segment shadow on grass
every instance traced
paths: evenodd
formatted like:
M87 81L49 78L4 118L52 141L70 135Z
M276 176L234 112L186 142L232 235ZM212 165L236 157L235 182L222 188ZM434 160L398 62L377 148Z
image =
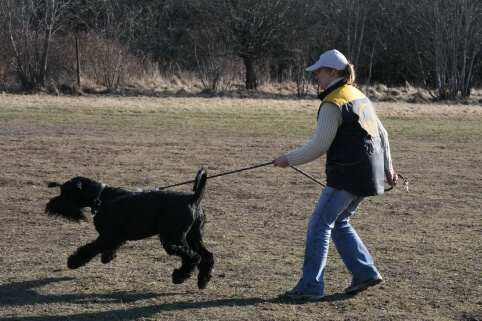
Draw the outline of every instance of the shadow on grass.
M318 302L331 302L347 300L352 298L355 296L351 296L344 293L337 293L333 294L324 296L324 298L318 301L296 300L291 299L283 295L280 295L276 298L271 300L267 300L267 302L282 304L304 304Z
M192 310L217 307L249 306L263 303L282 304L299 304L307 303L310 301L295 302L281 295L274 299L251 298L232 298L195 302L177 302L119 309L99 312L86 312L61 316L45 315L38 315L34 312L27 316L19 317L11 314L1 319L7 321L41 321L72 320L121 320L128 319L132 320L149 317L162 312ZM55 295L40 295L33 289L54 283L73 280L74 278L65 277L63 278L50 278L0 285L0 308L4 309L8 306L32 306L40 304L56 304L60 303L77 304L84 304L88 303L101 305L105 303L127 303L164 296L181 296L187 293L126 293L122 292L106 294L77 294ZM336 301L351 298L344 294L334 294L325 297L322 301ZM37 314L47 314L42 308Z
M54 283L73 280L74 278L65 277L61 278L48 278L40 280L33 280L0 285L0 308L7 306L22 306L39 304L60 303L64 302L73 304L96 303L104 301L112 303L127 303L167 295L175 295L177 294L167 293L161 295L157 293L125 293L123 292L107 294L76 294L54 295L40 295L33 289Z

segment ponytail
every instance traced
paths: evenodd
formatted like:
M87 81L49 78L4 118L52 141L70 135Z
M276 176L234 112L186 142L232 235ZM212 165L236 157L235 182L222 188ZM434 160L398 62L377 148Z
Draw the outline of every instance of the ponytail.
M346 66L344 72L343 70L344 81L349 85L354 85L355 79L355 72L353 64L348 63Z

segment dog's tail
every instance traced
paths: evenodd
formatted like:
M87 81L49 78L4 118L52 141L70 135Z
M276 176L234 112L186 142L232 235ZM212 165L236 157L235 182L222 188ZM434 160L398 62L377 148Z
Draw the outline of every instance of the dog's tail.
M194 194L193 199L194 197L194 203L200 204L199 203L201 202L204 192L206 184L207 178L207 173L205 168L201 167L196 176L193 188Z

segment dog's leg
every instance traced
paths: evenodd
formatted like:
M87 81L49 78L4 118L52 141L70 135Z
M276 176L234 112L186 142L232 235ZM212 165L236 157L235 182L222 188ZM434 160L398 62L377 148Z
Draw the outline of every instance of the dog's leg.
M200 260L199 256L193 251L189 247L186 242L185 238L181 237L177 238L177 240L172 240L172 233L170 239L162 238L161 239L162 244L164 248L169 255L176 255L180 257L182 262L180 268L174 270L172 276L172 280L174 284L180 284L182 283L191 276L192 272L196 267Z
M118 244L112 249L105 251L101 253L101 262L104 264L106 264L112 261L116 256L116 252L119 247L125 243L123 242L118 242Z
M101 262L104 264L106 264L112 261L116 256L116 250L110 250L101 253Z
M72 269L76 269L84 265L94 258L94 257L103 252L110 251L114 248L116 243L109 239L105 237L99 236L96 240L92 242L78 248L68 259L68 268Z
M212 272L214 264L214 255L205 248L202 237L203 237L203 228L204 222L201 220L197 220L189 232L186 237L188 244L192 249L200 255L201 260L198 266L199 270L198 279L198 288L203 290L210 281L212 277Z

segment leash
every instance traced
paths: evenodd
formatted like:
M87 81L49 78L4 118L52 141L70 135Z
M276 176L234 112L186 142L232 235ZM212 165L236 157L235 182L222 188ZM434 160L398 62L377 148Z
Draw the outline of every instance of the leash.
M312 180L320 185L324 187L326 187L326 185L320 182L316 179L299 169L294 166L290 166L292 165L289 166L298 172ZM409 192L409 184L408 180L401 175L402 174L397 174L397 177L402 179L407 193ZM392 186L384 190L385 192L388 191L392 190L394 187Z
M110 204L126 198L130 198L136 195L141 194L146 192L157 191L173 187L184 185L195 182L195 180L191 180L184 182L157 188L150 190L129 193L127 194L121 195L111 200L106 203L102 203L101 196L106 186L105 184L101 184L95 200L94 200L92 209L92 213L96 214L100 208L106 206ZM235 170L214 175L206 177L208 179L223 176L236 173L253 169L269 165L270 165L274 162L270 162L256 165ZM60 186L59 184L54 186Z
M326 187L326 185L322 183L313 177L309 175L301 170L294 166L289 165L291 166L290 167L306 177L312 180L320 185L324 187Z
M206 177L210 179L227 175L254 169L261 167L267 166L273 164L273 160L269 162L265 163L247 167L218 174ZM290 165L291 168L320 185L326 188L326 185L322 183L313 177L296 167ZM155 188L155 190L161 190L179 186L188 184L196 182L195 180L191 180L183 182L162 187ZM405 188L408 194L409 191L408 184L408 180L404 178L400 173L396 175L403 180ZM389 191L393 189L393 186L389 188L384 191Z
M218 177L236 173L249 170L273 164L272 160L271 162L269 162L252 166L239 169L214 175L210 176L207 176L207 179L210 179ZM194 180L189 180L191 181L186 181L184 182L157 188L155 189L160 190L179 186L188 184L193 183L196 181Z
M409 181L400 174L397 173L397 177L402 179L407 193L409 193ZM393 189L393 186L392 186L389 188L385 189L385 191L389 191Z

